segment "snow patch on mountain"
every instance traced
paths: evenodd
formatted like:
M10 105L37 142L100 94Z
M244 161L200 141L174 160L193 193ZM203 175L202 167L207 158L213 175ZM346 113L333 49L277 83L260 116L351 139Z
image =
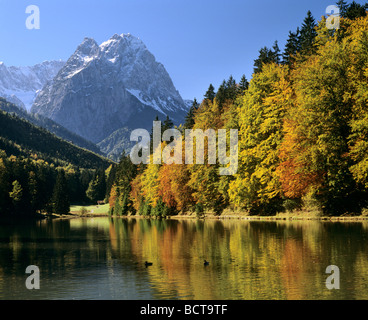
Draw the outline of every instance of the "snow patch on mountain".
M140 39L129 34L115 34L108 40L98 45L94 39L85 38L52 81L48 82L37 96L32 107L31 111L50 118L85 138L94 142L99 143L121 128L125 127L134 128L146 128L150 130L152 126L152 122L156 115L163 119L167 115L177 124L182 122L188 109L164 67L161 63L157 62L154 56ZM109 145L116 139L110 139Z
M42 63L31 66L16 67L12 66L7 67L3 62L0 62L0 95L9 101L25 109L30 110L37 94L47 82L53 79L61 68L66 64L60 60L58 61L45 61Z

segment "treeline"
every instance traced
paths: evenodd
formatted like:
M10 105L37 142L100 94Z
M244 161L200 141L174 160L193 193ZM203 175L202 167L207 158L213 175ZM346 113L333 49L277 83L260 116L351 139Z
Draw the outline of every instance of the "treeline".
M0 217L32 217L38 214L69 214L71 203L84 204L95 204L100 200L102 201L107 199L112 185L110 180L113 177L109 174L114 170L112 165L106 170L102 167L98 169L89 169L77 167L69 164L68 166L62 167L51 164L42 159L18 157L13 155L9 156L2 150L0 150Z
M12 216L19 217L32 216L38 213L48 213L69 214L70 202L86 200L86 190L90 181L93 177L93 172L85 169L80 169L70 166L66 168L56 167L41 159L37 159L18 157L12 155L8 157L5 152L1 150L0 153L0 216Z
M290 33L284 52L280 52L277 43L271 49L263 48L255 62L254 74L250 82L244 77L237 84L232 76L219 87L217 93L211 84L200 105L195 101L181 130L188 128L199 129L239 129L239 165L237 173L232 176L219 176L218 171L220 165L152 164L137 167L131 164L129 157L122 158L111 192L110 205L113 214L135 214L161 216L191 211L201 214L210 211L220 215L224 209L244 210L253 215L271 215L287 210L313 209L328 215L360 214L368 205L368 19L365 6L352 2L338 1L342 17L339 30L327 29L325 16L317 24L310 11L299 29Z

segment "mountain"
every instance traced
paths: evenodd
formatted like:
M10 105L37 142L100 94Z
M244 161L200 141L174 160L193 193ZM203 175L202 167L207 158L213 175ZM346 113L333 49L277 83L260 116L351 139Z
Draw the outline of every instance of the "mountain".
M129 141L130 131L126 126L115 131L105 139L98 143L98 146L102 152L115 161L119 161L122 153L125 151L129 151L134 144Z
M59 165L66 166L70 164L83 168L94 169L102 167L107 168L111 163L111 161L103 157L88 150L80 148L56 136L43 128L38 127L28 121L22 119L15 115L0 110L0 149L5 151L8 155L23 156L27 158L35 156L55 165Z
M17 105L28 110L30 110L38 91L42 89L46 83L54 78L60 69L64 66L65 62L63 61L46 61L44 62L33 66L17 67L12 66L8 67L2 62L0 62L0 96Z
M93 143L89 141L66 129L56 122L41 115L36 114L32 114L17 105L11 103L0 97L0 110L2 110L15 115L30 122L35 125L43 128L53 133L64 140L68 141L80 147L102 155L102 153L99 147Z
M130 131L137 128L151 129L153 120L157 115L161 119L165 119L167 114L176 125L183 122L188 109L163 65L157 61L140 39L129 34L115 35L110 39L99 46L92 38L85 38L51 82L47 83L37 96L30 112L42 115L51 119L77 134L97 144L102 143L105 152L110 153L114 148L119 139L129 139Z

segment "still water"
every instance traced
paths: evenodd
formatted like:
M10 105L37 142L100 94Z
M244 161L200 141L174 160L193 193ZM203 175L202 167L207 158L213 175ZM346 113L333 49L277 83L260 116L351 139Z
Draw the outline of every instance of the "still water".
M199 299L203 300L216 299L248 300L257 299L368 299L368 222L349 223L306 221L253 222L241 220L199 220L177 220L111 219L107 217L0 224L0 299ZM340 268L340 290L330 290L326 289L326 268L331 264ZM40 290L27 290L25 283L28 276L25 272L28 265L37 265L40 271ZM145 261L153 262L153 266L145 267ZM211 263L204 267L204 258Z

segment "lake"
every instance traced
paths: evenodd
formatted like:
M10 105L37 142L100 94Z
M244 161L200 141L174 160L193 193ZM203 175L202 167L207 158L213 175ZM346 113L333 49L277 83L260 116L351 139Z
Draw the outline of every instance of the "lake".
M368 223L363 221L351 223L312 221L274 221L270 222L237 220L158 220L98 217L57 220L31 221L19 223L0 224L0 299L124 299L171 299L210 300L214 299L249 300L276 299L280 300L311 299L368 299ZM337 265L340 271L340 289L329 290L326 286L326 268L330 265ZM40 289L27 290L25 283L28 276L25 272L28 265L38 266L40 273ZM153 262L152 266L145 267L145 261ZM205 259L210 263L206 266L202 263Z

